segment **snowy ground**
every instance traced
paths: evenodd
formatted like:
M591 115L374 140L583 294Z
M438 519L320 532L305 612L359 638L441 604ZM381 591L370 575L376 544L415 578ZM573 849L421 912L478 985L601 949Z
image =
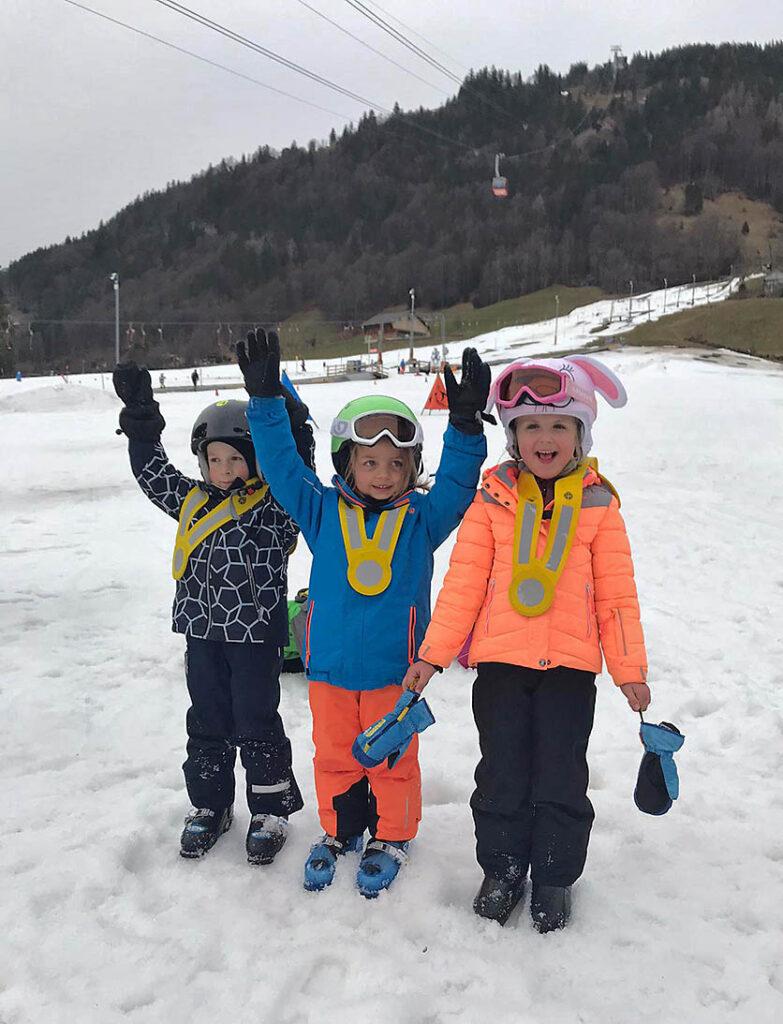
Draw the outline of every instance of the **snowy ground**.
M628 387L626 410L600 409L595 452L620 493L632 540L651 661L652 720L671 719L687 736L679 761L682 798L665 818L650 818L635 810L631 796L639 759L638 721L605 676L600 679L597 720L591 743L591 795L597 813L586 873L575 889L573 922L562 934L536 935L525 912L505 930L473 917L470 901L479 882L468 802L478 750L469 706L472 675L457 666L434 681L427 694L438 721L422 740L425 815L409 864L393 890L370 904L351 887L356 858L347 857L331 890L311 895L301 889L302 862L318 830L312 784L309 716L303 677L285 677L283 709L307 806L293 820L289 844L273 867L251 869L244 860L245 812L203 863L180 860L177 840L187 805L180 770L184 746L183 640L168 631L172 588L169 570L174 524L145 501L129 474L124 439L114 435L118 402L92 382L0 381L4 463L0 712L5 734L0 769L8 796L0 865L5 884L0 923L0 1020L3 1024L226 1021L295 1024L364 1020L376 1024L701 1024L772 1024L783 1019L783 788L783 692L780 439L783 435L783 372L766 362L741 359L727 367L687 353L628 350L606 356ZM196 470L187 442L193 418L209 394L163 395L168 453L184 470ZM329 476L328 425L339 405L373 385L354 383L306 388L318 424L319 471ZM428 388L423 379L394 375L377 387L421 408ZM436 466L444 417L424 417L429 465ZM308 582L308 552L300 544L292 563L291 591ZM445 572L451 540L437 555L435 589ZM500 428L491 428L490 458L501 455Z

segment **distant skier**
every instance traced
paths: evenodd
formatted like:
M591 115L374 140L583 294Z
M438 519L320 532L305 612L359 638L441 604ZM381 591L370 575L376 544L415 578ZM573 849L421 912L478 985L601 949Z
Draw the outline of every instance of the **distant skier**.
M472 799L478 861L486 875L474 901L475 914L504 924L524 893L528 868L532 878L531 915L540 933L564 927L570 916L571 886L583 871L594 812L587 795L587 746L593 722L596 674L602 669L602 650L610 673L634 711L645 710L650 702L646 655L629 545L617 497L589 455L596 412L596 390L615 408L626 404L624 387L612 372L592 357L573 356L565 360L516 361L506 368L494 383L490 397L504 426L511 459L485 472L481 488L460 527L449 568L416 663L408 670L403 685L421 691L436 671L448 667L473 629L468 661L479 668L472 696L481 752Z
M332 460L337 474L332 487L326 487L298 455L287 427L279 373L279 340L274 332L256 331L237 351L249 396L248 419L261 470L283 506L297 522L313 555L303 661L308 678L313 724L315 779L323 837L313 845L305 865L304 886L313 892L331 885L339 856L362 847L365 830L371 831L357 871L357 887L369 899L390 886L407 857L421 817L421 788L417 737L393 766L362 767L351 754L356 736L394 707L401 694L399 685L429 618L429 597L434 551L445 541L472 500L486 448L481 417L489 392L490 372L472 348L465 351L461 384L448 374L450 422L445 434L440 469L428 494L422 460L422 429L411 409L396 399L378 395L354 399L342 408L332 424Z
M160 440L165 422L153 397L149 371L127 362L114 369L114 388L124 403L119 428L128 436L131 466L140 488L154 504L179 522L172 569L176 584L172 629L186 637L186 679L192 705L187 714L187 758L183 766L187 791L193 805L179 843L182 857L201 857L231 825L234 799L234 768L237 746L246 772L247 801L252 817L246 840L247 859L254 864L270 863L286 841L289 814L302 807L302 798L291 767L291 749L278 711L282 649L289 639L286 595L287 559L296 537L297 529L260 478L245 416L247 402L220 400L201 411L191 431L191 451L197 456L203 483L185 476L169 462ZM289 397L286 402L300 455L312 466L313 438L302 404Z
M165 389L165 375L162 371L159 376L159 384L161 389Z
M197 390L198 385L199 381L199 377L198 370L194 368L191 375L191 379L194 390Z

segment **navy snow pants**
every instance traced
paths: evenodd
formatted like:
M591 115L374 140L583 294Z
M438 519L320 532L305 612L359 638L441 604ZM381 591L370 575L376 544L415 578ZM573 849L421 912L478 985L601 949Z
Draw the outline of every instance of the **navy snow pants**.
M563 887L572 884L583 872L594 811L587 796L588 772L586 753L594 716L595 677L592 673L561 667L541 671L499 663L480 663L473 691L473 711L479 734L481 758L475 773L476 789L471 798L477 844L477 858L486 875L513 880L525 878L529 867L533 883Z
M237 746L246 772L247 801L251 814L264 813L287 815L302 808L303 801L292 770L291 747L278 712L280 693L279 675L282 664L282 651L277 645L262 643L232 643L187 637L186 662L187 685L192 705L187 713L187 758L183 766L188 795L194 807L218 810L233 804L235 791L234 769Z

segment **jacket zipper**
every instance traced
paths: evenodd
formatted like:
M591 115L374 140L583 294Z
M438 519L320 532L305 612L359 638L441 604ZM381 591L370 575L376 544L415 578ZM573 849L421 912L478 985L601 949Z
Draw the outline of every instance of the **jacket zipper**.
M311 622L314 610L314 601L311 600L306 619L305 628L305 669L309 669L310 655L310 640Z
M408 658L409 664L412 664L415 659L415 635L416 613L415 606L410 606L409 616L408 639Z
M261 607L256 588L250 557L246 552L245 557L245 563L251 594L256 611L260 614L261 612Z
M627 657L628 652L622 618L621 609L613 609L613 613L619 628L620 636L622 644L623 654Z
M496 580L493 578L489 580L488 599L485 617L485 635L489 635L490 617L491 608L494 598L494 593Z

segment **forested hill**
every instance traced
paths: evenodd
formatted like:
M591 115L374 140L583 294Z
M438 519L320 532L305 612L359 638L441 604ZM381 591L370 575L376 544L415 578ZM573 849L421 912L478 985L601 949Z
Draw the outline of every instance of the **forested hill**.
M714 216L688 217L700 211L703 202L733 189L783 212L783 42L769 45L698 45L632 58L615 83L611 64L591 68L577 63L562 77L541 66L530 79L493 69L470 74L457 96L435 111L396 112L383 121L371 114L322 145L292 146L277 154L262 146L252 157L227 160L188 181L137 199L108 222L76 239L31 253L9 266L3 285L12 309L32 321L44 355L56 360L69 351L105 351L106 327L82 324L77 331L46 321L105 321L114 312L107 275L116 269L122 277L123 322L271 322L305 309L318 309L324 317L358 321L389 305L404 302L412 285L421 304L436 309L467 300L482 305L552 284L590 284L621 292L632 279L638 289L727 273L743 264L741 230ZM180 328L176 346L195 355L215 346L215 327ZM505 153L501 171L509 178L509 198L495 199L490 191L494 154ZM667 195L684 194L684 204L666 214Z

